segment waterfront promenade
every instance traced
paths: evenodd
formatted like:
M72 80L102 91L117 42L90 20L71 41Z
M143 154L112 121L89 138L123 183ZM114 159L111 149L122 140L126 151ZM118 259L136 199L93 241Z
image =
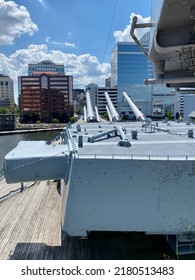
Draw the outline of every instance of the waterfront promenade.
M7 131L0 131L0 136L3 135L10 135L15 134L30 133L38 132L51 131L57 131L62 130L65 126L65 124L39 124L41 125L33 124L18 124L15 130Z

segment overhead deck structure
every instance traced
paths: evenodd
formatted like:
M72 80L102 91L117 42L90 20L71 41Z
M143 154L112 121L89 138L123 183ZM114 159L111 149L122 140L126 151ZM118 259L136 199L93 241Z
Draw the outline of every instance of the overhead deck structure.
M132 22L131 35L137 44L151 61L153 64L156 75L155 79L147 79L144 84L165 84L169 87L177 87L175 88L184 87L195 87L195 78L194 74L195 68L195 37L194 33L195 17L195 1L193 0L186 1L180 0L175 1L171 0L152 0L153 4L152 19L152 23L142 24L137 23L138 18L134 17ZM143 28L146 27L152 27L152 43L151 41L149 52L143 48L139 41L136 37L134 31L137 28Z

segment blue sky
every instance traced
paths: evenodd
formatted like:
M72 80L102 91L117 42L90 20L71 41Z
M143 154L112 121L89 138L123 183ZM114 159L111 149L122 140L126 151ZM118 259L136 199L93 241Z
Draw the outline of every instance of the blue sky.
M139 15L140 22L148 22L150 19L151 0L56 0L28 0L8 1L0 0L0 72L9 76L14 79L15 85L15 96L17 99L17 76L22 75L27 75L27 71L28 63L36 63L44 59L48 59L56 63L64 63L66 75L73 75L74 84L74 88L83 87L92 82L104 85L104 79L110 75L110 58L112 49L117 41L130 41L129 30L133 14Z

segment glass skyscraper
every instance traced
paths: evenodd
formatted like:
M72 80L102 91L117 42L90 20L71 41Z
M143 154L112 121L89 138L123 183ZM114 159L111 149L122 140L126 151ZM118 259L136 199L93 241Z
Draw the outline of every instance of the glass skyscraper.
M113 50L111 57L111 80L112 86L117 86L118 90L118 102L117 106L119 113L128 113L130 109L123 97L123 90L138 104L140 109L147 115L151 109L149 105L151 101L151 87L144 85L144 80L153 77L153 68L150 62L140 49L135 43L131 42L118 42ZM148 48L148 44L143 47Z

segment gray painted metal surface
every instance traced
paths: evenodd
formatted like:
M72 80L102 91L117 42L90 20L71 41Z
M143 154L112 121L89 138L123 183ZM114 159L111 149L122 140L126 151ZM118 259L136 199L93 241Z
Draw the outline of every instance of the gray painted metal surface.
M130 140L132 129L137 130L139 134L139 139L131 139L132 146L128 148L124 147L119 147L117 138L107 138L102 141L91 143L87 142L87 138L84 136L84 145L73 157L71 164L71 173L67 184L62 184L62 195L63 199L62 216L62 221L63 229L73 236L86 235L88 231L104 230L115 231L143 231L148 233L165 234L178 234L195 231L195 207L194 203L195 195L195 149L195 140L188 138L188 126L183 123L179 123L171 122L167 124L159 122L158 130L152 133L144 131L140 123L122 123L126 130L126 137ZM97 127L88 124L82 128L91 135L98 131ZM114 126L109 124L104 124L101 129L104 131ZM164 128L170 127L168 131Z
M111 159L79 159L75 158L72 163L72 172L70 176L69 184L63 186L63 201L66 201L66 208L62 207L62 221L63 229L71 235L84 236L89 231L138 231L150 233L162 234L166 233L173 234L177 234L188 231L195 231L195 206L194 202L195 196L195 181L194 177L195 163L184 161L159 161Z
M66 178L68 173L69 168L70 152L68 145L57 145L53 146L51 145L47 145L45 141L21 141L16 148L6 155L4 163L4 170L7 183L26 182L40 180L44 180Z
M195 53L194 30L195 8L195 0L184 1L182 0L173 1L167 0L153 0L156 8L153 12L153 16L152 20L156 23L154 30L152 30L153 36L148 56L153 64L156 75L156 79L149 79L144 82L147 84L165 84L170 87L194 87L195 83L194 71L195 67Z

